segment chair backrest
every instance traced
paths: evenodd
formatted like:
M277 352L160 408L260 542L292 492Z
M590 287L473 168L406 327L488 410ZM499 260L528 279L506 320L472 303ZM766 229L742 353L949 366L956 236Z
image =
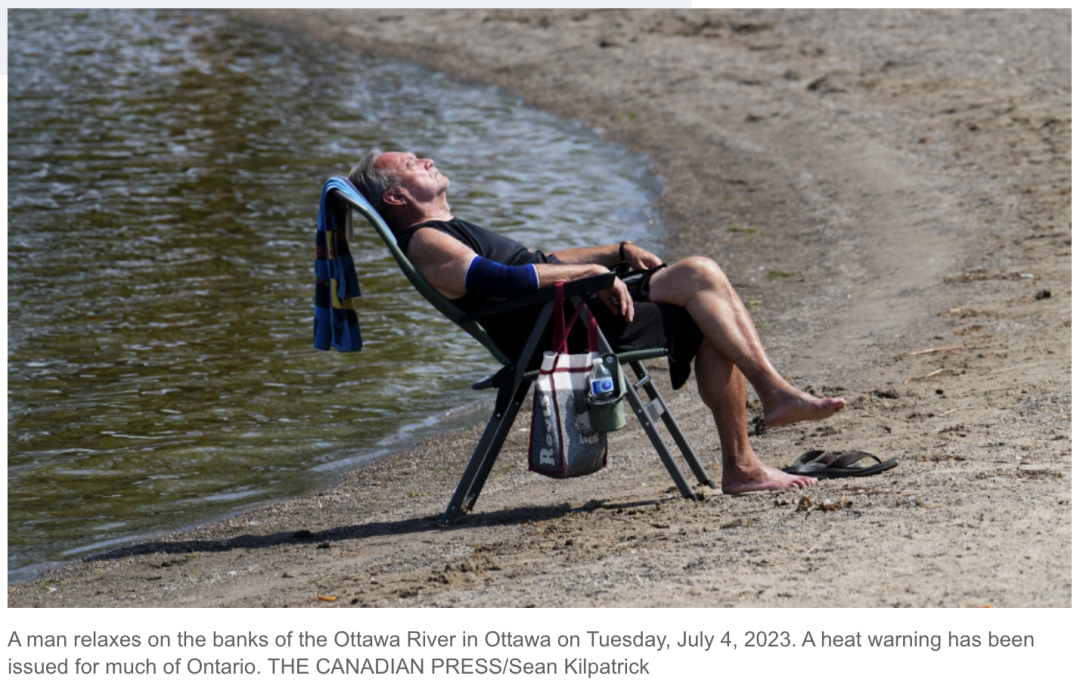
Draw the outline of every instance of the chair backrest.
M387 224L366 199L345 176L336 176L329 179L324 186L324 195L328 192L354 211L360 213L374 229L387 247L406 278L429 303L478 341L501 363L505 365L511 362L495 344L489 335L476 320L463 320L465 313L448 299L443 296L423 278L398 246L396 239Z

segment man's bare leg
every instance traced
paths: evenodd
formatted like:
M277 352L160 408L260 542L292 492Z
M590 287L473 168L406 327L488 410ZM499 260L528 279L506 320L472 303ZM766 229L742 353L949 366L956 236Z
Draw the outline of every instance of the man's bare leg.
M698 388L703 401L713 414L721 442L723 467L721 489L726 494L808 487L816 483L816 479L804 476L792 476L761 462L750 445L747 429L745 402L745 381L740 371L726 358L706 342L695 359Z
M657 272L651 280L650 299L654 302L665 302L685 307L704 334L708 343L736 366L755 388L764 406L764 418L767 426L776 427L802 421L828 418L843 409L846 403L842 398L816 398L793 387L781 377L768 360L750 315L718 265L710 259L696 257L684 260Z

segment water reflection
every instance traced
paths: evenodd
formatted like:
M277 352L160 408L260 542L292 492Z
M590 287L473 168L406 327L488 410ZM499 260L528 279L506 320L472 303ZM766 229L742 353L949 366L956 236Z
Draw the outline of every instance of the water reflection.
M320 353L311 348L312 232L321 182L351 165L360 150L376 145L432 154L453 182L454 210L531 245L577 246L623 238L647 240L648 202L655 190L639 159L561 119L524 108L516 100L489 88L466 86L416 67L332 50L314 40L232 22L218 14L166 11L9 11L9 563L12 568L71 557L141 533L182 526L328 483L336 470L387 450L390 439L445 428L447 410L469 421L477 415L458 409L476 398L467 387L492 361L416 296L377 240L361 232L356 251L364 295L360 313L366 348L359 354Z

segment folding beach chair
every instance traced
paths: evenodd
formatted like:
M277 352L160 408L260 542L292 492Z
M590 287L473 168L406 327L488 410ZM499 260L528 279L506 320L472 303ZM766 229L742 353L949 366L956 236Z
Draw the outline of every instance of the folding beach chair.
M554 311L554 288L550 287L467 314L435 290L416 270L398 246L395 237L385 222L346 177L333 177L324 185L324 195L338 201L338 207L348 207L365 218L387 246L405 276L426 300L485 347L502 366L495 374L473 384L474 389L497 388L497 395L493 412L460 482L441 520L443 524L453 523L459 516L473 508L530 387L540 372L527 370L527 366ZM660 348L618 353L620 364L629 364L638 379L632 383L622 374L623 384L628 387L625 398L649 437L661 460L684 497L700 500L677 465L658 429L658 420L664 424L699 483L716 488L652 381L642 361L666 356L666 349ZM545 303L519 358L509 358L498 348L482 325L484 319L522 307ZM565 283L564 292L576 307L585 293L611 288L616 274L608 273ZM601 352L613 352L607 340L600 332L599 347ZM637 391L644 391L648 402L643 402Z

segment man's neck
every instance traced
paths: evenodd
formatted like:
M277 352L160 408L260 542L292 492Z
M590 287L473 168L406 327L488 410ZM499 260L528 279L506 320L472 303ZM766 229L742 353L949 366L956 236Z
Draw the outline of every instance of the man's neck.
M419 224L431 221L450 221L454 217L451 212L448 203L444 199L440 202L434 202L421 206L411 206L413 210L408 213L405 220L401 221L406 228Z

